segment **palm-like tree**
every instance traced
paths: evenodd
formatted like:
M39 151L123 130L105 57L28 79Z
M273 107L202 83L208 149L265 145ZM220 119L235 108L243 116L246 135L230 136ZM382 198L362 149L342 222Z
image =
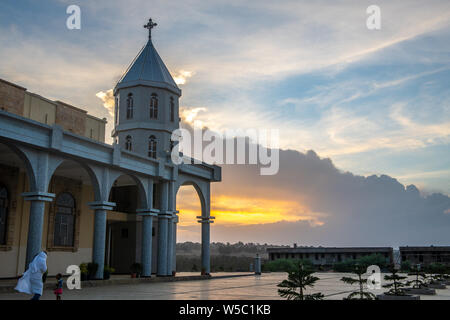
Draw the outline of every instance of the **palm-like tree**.
M397 270L393 265L391 268L391 275L385 275L384 280L392 282L382 286L389 289L388 294L392 295L401 296L405 295L405 291L401 288L407 285L403 282L401 281L408 278L405 276L401 276L398 274L399 270Z
M415 265L410 267L411 271L411 272L407 274L410 276L414 276L415 278L416 279L407 282L408 286L412 284L412 288L418 289L423 287L426 285L427 281L427 276L424 271L422 273L420 265Z
M325 296L321 293L305 294L306 287L313 287L315 282L320 279L312 275L315 272L309 268L305 268L303 264L300 263L296 269L288 271L288 279L284 280L277 286L283 289L277 289L280 296L289 300L320 300Z
M353 273L355 273L358 277L357 279L349 277L344 277L340 280L351 285L358 283L359 285L359 291L355 291L351 293L347 296L346 300L354 300L358 299L365 300L375 300L376 296L372 293L370 292L364 291L364 283L367 283L367 278L364 278L363 275L366 272L364 266L363 266L356 264L353 269Z

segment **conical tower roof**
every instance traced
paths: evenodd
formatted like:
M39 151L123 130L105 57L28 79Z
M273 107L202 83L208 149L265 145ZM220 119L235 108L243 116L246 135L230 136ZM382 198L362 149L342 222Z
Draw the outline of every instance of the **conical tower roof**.
M135 86L138 85L142 85L167 89L181 96L181 91L176 84L167 68L153 45L151 38L151 28L149 28L149 39L146 45L141 50L120 79L115 88L115 90L122 88Z

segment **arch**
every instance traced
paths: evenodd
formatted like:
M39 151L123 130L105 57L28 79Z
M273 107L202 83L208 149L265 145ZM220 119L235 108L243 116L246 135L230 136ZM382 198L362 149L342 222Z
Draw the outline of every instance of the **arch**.
M150 207L148 203L147 189L146 189L142 180L138 177L134 175L123 172L115 171L111 172L110 179L111 182L108 186L108 192L107 197L111 199L111 192L116 183L127 179L132 181L136 185L138 190L137 209L145 209Z
M49 179L47 187L48 191L57 195L55 200L49 206L48 217L47 240L47 250L52 251L77 251L79 245L81 225L80 224L82 212L79 210L81 206L76 205L83 201L90 202L90 199L85 199L83 193L85 185L92 185L92 197L94 201L100 199L100 185L96 175L88 163L78 160L75 158L70 157L57 159L52 166L49 165L48 173Z
M150 119L157 119L158 117L158 96L156 93L152 93L151 95L150 102L150 106L149 113Z
M154 135L150 135L152 136L149 136L148 145L148 156L152 158L156 159L157 155L157 141L155 136Z
M23 165L25 169L29 184L29 191L37 191L38 188L37 183L36 174L32 164L32 154L26 152L13 144L6 141L0 141L0 144L3 145L17 156Z
M208 208L209 200L205 197L206 191L207 190L203 190L205 187L202 182L198 181L196 181L197 179L180 175L176 185L175 192L175 199L181 186L186 186L190 185L193 186L200 200L201 206L202 216L210 216Z
M49 179L48 183L50 183L51 179L55 174L58 170L62 169L64 170L67 166L71 164L82 169L84 174L78 176L78 178L83 178L84 180L88 179L91 184L93 188L94 195L94 199L98 202L101 198L100 184L96 174L95 175L94 171L88 163L81 162L71 158L67 158L61 160L58 165L53 168L54 169L49 169ZM71 172L71 177L76 173Z
M132 119L133 117L134 105L133 94L131 93L129 93L127 97L127 101L126 118L128 119Z

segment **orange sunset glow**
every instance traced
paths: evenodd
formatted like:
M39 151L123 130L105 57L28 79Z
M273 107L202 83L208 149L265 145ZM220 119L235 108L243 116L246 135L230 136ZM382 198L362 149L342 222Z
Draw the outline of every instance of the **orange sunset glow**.
M259 198L250 198L237 195L225 195L216 193L212 195L211 211L211 215L215 217L215 224L225 225L230 226L273 223L281 221L297 221L301 220L308 221L313 225L323 225L323 222L318 218L324 215L309 212L309 210L296 201L290 200ZM201 207L199 199L194 188L189 186L182 186L177 195L177 208L180 212L180 216L179 227L186 227L198 225L196 217L201 214ZM179 235L183 237L183 230Z

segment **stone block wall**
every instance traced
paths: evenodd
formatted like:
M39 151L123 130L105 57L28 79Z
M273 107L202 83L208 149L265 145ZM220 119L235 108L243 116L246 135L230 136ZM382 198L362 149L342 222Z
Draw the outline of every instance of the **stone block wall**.
M25 94L26 89L6 81L0 79L0 110L7 111L21 116L23 115Z
M56 124L59 124L63 129L74 133L80 135L84 136L86 129L86 120L87 112L67 104L60 101L56 101L57 105L56 116Z

